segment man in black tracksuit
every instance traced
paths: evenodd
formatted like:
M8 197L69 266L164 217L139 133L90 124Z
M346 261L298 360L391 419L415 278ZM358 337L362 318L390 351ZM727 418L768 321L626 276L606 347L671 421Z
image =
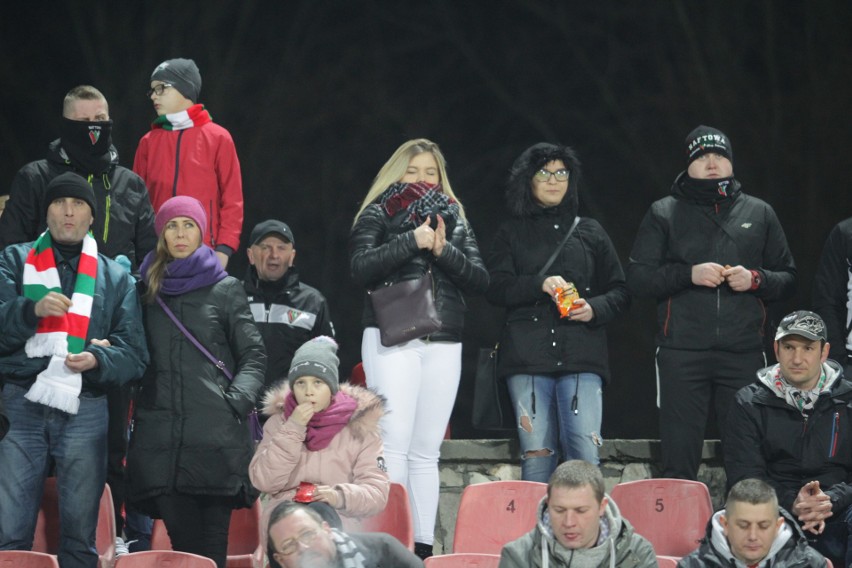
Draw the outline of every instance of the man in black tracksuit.
M759 370L756 381L740 390L728 415L730 440L725 449L725 465L728 487L746 478L762 479L775 489L780 505L796 517L816 549L831 559L835 566L852 566L852 549L847 550L852 527L852 440L852 383L845 380L841 366L828 358L830 346L826 341L826 325L816 313L802 310L792 313L781 320L775 336L775 352L778 364Z
M688 135L686 142L687 169L676 178L669 196L654 202L641 223L629 261L626 278L630 291L637 296L657 299L658 327L656 356L663 477L696 479L709 407L713 399L723 446L726 442L725 417L737 390L753 381L754 372L766 364L762 343L768 303L785 299L794 293L795 265L783 231L773 209L763 201L743 193L733 174L731 143L725 135L715 129L701 125Z
M832 230L825 244L814 281L813 294L813 309L825 320L829 342L831 346L830 358L845 366L845 374L852 377L852 216L836 225Z
M247 252L250 264L246 277L243 282L254 319L263 337L268 356L267 368L263 393L280 380L287 377L294 352L309 339L322 335L334 337L334 330L326 300L318 290L299 281L298 273L293 264L296 252L293 233L287 224L276 220L266 220L256 225L252 231ZM263 408L263 395L257 399L258 408Z

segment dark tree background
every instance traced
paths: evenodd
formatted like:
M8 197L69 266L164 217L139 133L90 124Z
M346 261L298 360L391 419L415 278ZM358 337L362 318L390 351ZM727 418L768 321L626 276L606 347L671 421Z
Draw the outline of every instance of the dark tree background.
M625 264L639 223L650 202L665 195L683 164L683 139L700 122L718 127L733 140L735 172L747 191L776 207L800 270L796 297L773 311L773 315L809 305L812 276L826 235L834 224L852 213L847 170L851 153L852 3L772 1L665 2L473 1L286 0L286 2L114 2L16 3L5 7L0 24L0 102L0 188L26 162L44 157L47 143L57 136L62 98L70 87L89 82L105 92L115 124L114 139L124 165L130 168L137 143L155 116L145 94L152 69L167 57L193 57L205 79L201 98L215 119L232 132L242 164L246 209L245 234L258 221L274 216L289 222L297 238L299 273L328 296L340 340L343 372L359 360L362 293L348 277L347 238L354 214L377 170L402 141L422 135L439 143L448 159L452 183L465 204L484 253L504 218L503 184L510 162L528 145L543 140L574 145L584 163L585 179L581 192L582 213L597 218L609 232ZM657 437L653 356L654 310L651 301L641 300L609 330L613 379L605 393L605 437ZM455 437L474 436L468 419L476 350L495 341L504 315L480 298L470 298L464 346L465 367L453 424ZM247 262L241 249L228 268L241 278Z

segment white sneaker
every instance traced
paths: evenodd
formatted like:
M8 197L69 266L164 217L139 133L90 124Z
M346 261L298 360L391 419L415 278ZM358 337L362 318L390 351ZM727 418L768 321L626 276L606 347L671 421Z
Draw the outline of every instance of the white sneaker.
M117 536L115 540L115 556L118 557L124 555L129 554L129 550L127 545L121 537Z

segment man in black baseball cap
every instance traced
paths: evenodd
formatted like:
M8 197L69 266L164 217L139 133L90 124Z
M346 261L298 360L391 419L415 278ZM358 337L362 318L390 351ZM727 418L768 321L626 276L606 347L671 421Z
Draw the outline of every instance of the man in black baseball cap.
M728 487L746 478L764 479L775 489L781 506L794 516L813 542L813 546L836 565L852 566L852 550L847 549L852 525L852 454L849 450L852 438L852 384L844 379L842 366L828 358L829 348L824 320L815 312L800 310L783 317L777 329L774 348L778 363L757 371L757 381L739 391L729 415L730 436L724 450Z
M244 283L253 317L264 338L268 354L265 389L287 377L293 355L297 349L308 340L321 335L335 336L326 299L318 290L300 281L294 262L296 254L294 234L287 224L274 218L258 223L251 232L247 252L250 265ZM258 396L258 409L262 403L263 396Z

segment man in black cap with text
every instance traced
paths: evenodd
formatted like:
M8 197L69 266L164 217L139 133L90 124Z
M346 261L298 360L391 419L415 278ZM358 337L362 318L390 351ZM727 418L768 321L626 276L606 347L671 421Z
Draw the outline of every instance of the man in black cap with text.
M287 377L293 355L300 346L310 339L322 335L333 337L334 331L326 299L318 290L300 281L294 262L296 253L294 236L288 225L278 220L270 219L257 224L251 232L250 243L247 253L250 265L244 283L252 314L267 347L268 360L264 391L278 381ZM262 395L258 399L258 408L262 406Z
M675 178L670 195L653 203L640 226L628 263L627 284L633 295L656 299L658 322L656 365L663 477L696 479L698 471L708 414L713 401L724 451L727 441L725 419L737 390L753 381L754 372L767 364L762 345L768 304L790 297L794 293L795 265L783 231L773 209L763 201L742 192L740 182L734 177L731 145L727 135L714 128L699 125L685 140L686 169Z
M852 512L852 451L852 384L844 379L842 366L828 358L829 350L825 323L817 313L802 310L791 313L782 319L776 333L774 348L778 363L757 371L757 381L740 390L728 415L730 435L725 451L725 464L728 487L746 478L763 479L775 489L780 505L797 519L817 550L831 559L835 566L852 566L852 550L848 550Z

